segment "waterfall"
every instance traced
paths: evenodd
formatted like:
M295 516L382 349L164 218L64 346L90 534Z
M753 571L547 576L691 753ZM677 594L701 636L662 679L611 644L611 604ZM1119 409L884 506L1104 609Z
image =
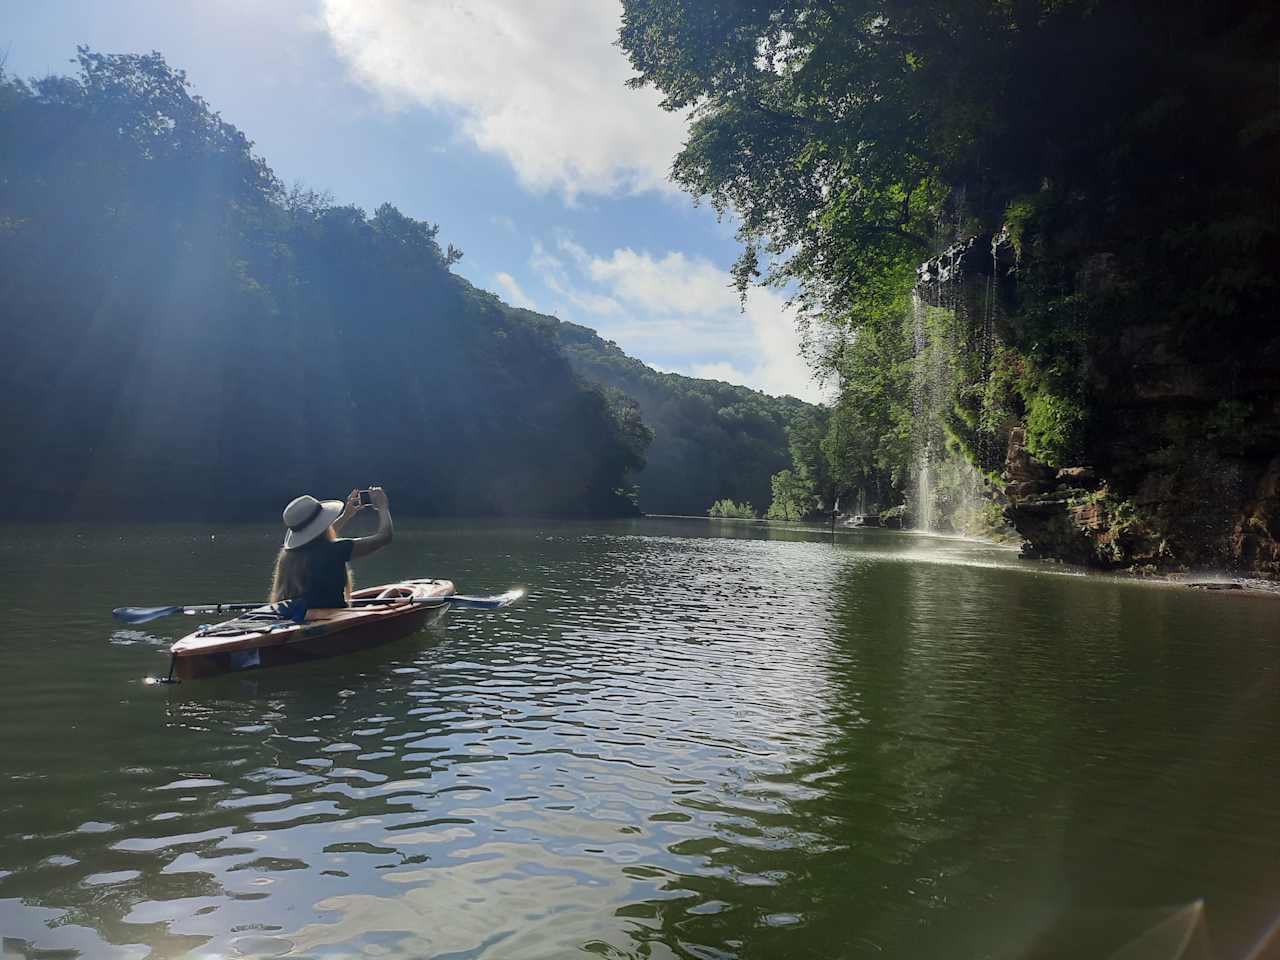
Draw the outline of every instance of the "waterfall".
M917 293L913 292L911 302L912 341L914 360L912 383L912 401L915 441L918 450L913 509L916 529L933 530L933 511L934 486L930 460L931 438L937 415L937 401L943 397L942 384L945 359L943 352L933 343L927 323L927 307Z
M994 346L990 288L980 304L972 302L966 295L963 276L956 270L945 280L939 292L938 306L932 308L915 292L912 297L910 322L913 352L912 405L914 424L915 474L910 506L916 529L928 532L966 532L973 529L985 498L980 473L961 458L951 454L943 444L942 420L954 399L959 359L967 353L984 380L989 374Z
M1001 344L996 324L1000 316L999 275L1010 260L1009 243L1003 234L993 239L985 250L975 237L958 243L921 266L904 325L911 347L912 477L906 491L907 511L919 531L987 535L999 530L998 512L993 511L993 494L983 472L999 468L1004 452L992 433L998 427L972 418L985 416L981 398L992 378ZM977 466L956 450L947 437L948 428L967 436L968 449Z
M932 472L929 457L929 451L927 446L921 452L920 460L917 474L916 507L917 515L916 522L919 529L929 532L934 531L933 510L933 498L934 494Z

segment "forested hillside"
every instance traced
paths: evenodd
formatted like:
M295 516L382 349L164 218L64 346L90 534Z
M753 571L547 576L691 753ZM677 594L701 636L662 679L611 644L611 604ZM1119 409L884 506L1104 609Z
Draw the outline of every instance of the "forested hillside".
M81 50L79 77L53 77L29 83L0 75L0 323L5 333L4 403L0 405L0 513L9 516L271 516L300 491L333 496L367 483L383 483L407 512L605 514L634 511L634 482L648 437L629 410L577 378L555 341L449 271L459 252L440 248L436 228L383 205L372 215L310 193L286 191L241 132L219 118L159 56L104 56Z
M625 0L620 40L636 72L635 85L660 89L664 107L696 117L672 171L685 189L740 217L738 283L795 283L816 350L842 385L824 443L840 490L872 489L882 503L904 499L919 521L942 512L961 466L1008 499L1007 514L1035 554L1104 566L1173 569L1226 566L1280 579L1280 333L1276 323L1280 227L1280 110L1276 84L1280 5L1257 0L1213 4L1044 0L965 5L874 0L733 4Z
M718 498L749 502L762 514L771 501L771 476L791 465L787 431L796 417L814 407L789 395L775 398L739 385L655 371L586 327L521 310L519 314L557 338L574 369L588 381L617 391L636 402L641 416L654 435L640 483L639 502L645 512L703 515Z

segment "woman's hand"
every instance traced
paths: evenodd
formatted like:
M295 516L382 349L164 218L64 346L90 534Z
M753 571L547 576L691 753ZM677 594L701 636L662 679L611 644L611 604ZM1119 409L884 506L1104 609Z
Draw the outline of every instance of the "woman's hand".
M393 534L392 520L387 496L382 487L369 487L369 497L378 514L379 521L377 530L373 535L356 539L352 549L352 558L356 559L367 555L381 548L391 541Z
M353 489L346 499L343 513L343 517L349 518L359 512L362 508L360 502L360 489Z
M340 534L343 528L362 508L360 504L360 491L356 489L350 493L346 499L342 513L334 520L333 527L335 534Z

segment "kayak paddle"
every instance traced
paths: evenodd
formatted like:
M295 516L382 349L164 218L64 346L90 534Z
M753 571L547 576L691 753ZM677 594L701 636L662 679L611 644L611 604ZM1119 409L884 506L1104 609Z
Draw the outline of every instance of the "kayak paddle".
M501 594L486 596L469 596L456 594L440 598L433 598L421 602L431 602L431 599L436 599L451 603L456 606L484 609L496 609L508 607L524 597L525 593L524 589L514 589Z
M114 608L111 615L129 624L142 624L177 613L182 613L191 615L203 613L218 614L224 612L241 611L255 609L265 605L259 601L254 603L225 603L183 606L133 607Z
M131 624L142 624L178 613L190 615L201 614L216 614L257 609L268 605L261 602L247 603L228 603L147 607L123 607L113 609L112 614L118 619ZM484 596L453 595L412 600L413 603L436 604L450 603L455 606L482 609L498 609L510 606L524 596L524 590L514 589L501 594ZM362 606L390 603L397 599L363 598L353 602L352 606Z

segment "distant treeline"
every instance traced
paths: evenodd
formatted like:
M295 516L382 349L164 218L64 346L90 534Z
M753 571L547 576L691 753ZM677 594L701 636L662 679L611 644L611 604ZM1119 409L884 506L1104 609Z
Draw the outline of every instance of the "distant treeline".
M771 498L771 475L791 465L787 433L795 419L815 408L793 397L772 397L745 387L657 371L624 353L616 344L579 325L520 310L521 316L541 325L557 338L575 370L583 377L633 399L653 436L640 486L640 506L647 512L704 516L714 501L723 498L767 504Z
M26 82L0 74L0 311L8 347L0 435L3 517L263 517L301 491L332 496L372 481L389 487L400 510L421 514L615 514L648 511L701 514L720 496L768 502L770 475L788 464L786 421L806 404L720 383L657 373L581 327L512 308L449 271L461 252L439 246L436 228L384 204L371 215L310 191L286 190L242 133L219 117L158 54L111 56L80 49L79 75Z

